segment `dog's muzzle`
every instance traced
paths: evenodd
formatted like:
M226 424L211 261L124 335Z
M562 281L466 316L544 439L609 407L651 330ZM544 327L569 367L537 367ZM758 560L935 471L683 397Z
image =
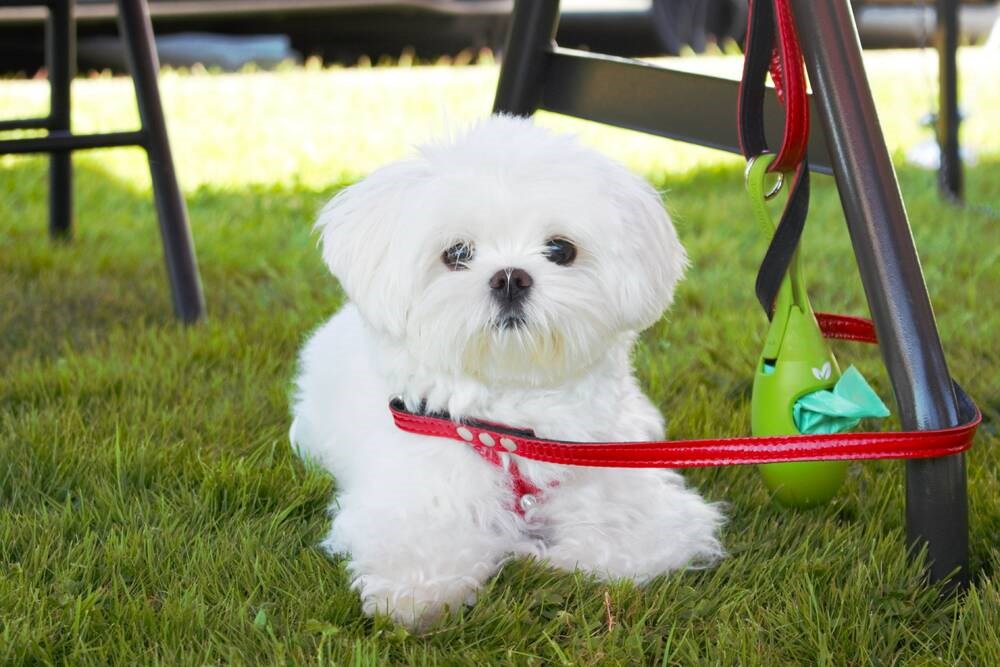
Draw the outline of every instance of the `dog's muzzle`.
M500 308L500 313L495 321L498 328L502 330L519 328L525 325L525 319L523 313L523 306L533 286L533 280L530 274L519 268L506 268L498 271L490 278L489 285L493 299Z

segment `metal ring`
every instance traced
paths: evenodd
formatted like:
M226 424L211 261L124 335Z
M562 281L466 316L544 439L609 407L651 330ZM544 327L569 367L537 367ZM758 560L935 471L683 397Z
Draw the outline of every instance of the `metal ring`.
M774 197L779 193L783 186L784 178L784 174L781 172L777 172L777 180L772 188L769 192L765 193L765 200L770 200Z
M760 155L755 155L748 159L745 167L744 176L744 181L745 187L749 188L749 181L750 175L752 168L759 156Z
M766 200L771 200L779 193L783 186L784 178L784 174L781 172L777 172L777 180L771 190L764 194ZM757 159L762 155L765 155L769 153L762 153L748 159L745 171L745 186L749 186L749 179L751 170Z

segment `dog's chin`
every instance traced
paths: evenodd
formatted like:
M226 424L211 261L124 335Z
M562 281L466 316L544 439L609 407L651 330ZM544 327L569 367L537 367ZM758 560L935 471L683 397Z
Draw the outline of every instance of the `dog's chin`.
M465 347L462 362L462 369L465 374L487 385L530 387L556 386L582 373L588 364L588 356L569 348L565 332L543 329L521 314L510 314L492 319Z
M493 320L492 324L492 328L496 331L501 333L510 331L515 332L525 330L527 326L527 320L523 315L515 314L500 316Z
M418 374L434 372L442 377L465 378L487 386L550 388L557 387L586 375L593 366L608 355L618 336L614 331L607 328L608 320L600 320L584 308L572 309L572 317L552 306L546 310L543 304L529 304L520 308L499 308L489 304L461 301L457 295L451 295L450 303L440 299L418 301L410 314L406 352Z

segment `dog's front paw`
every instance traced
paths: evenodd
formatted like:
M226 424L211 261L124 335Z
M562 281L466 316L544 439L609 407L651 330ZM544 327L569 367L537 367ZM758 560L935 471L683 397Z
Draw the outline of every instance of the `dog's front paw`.
M480 583L476 577L453 577L406 581L393 581L376 575L361 575L354 583L360 594L363 613L369 616L386 615L396 622L418 632L425 630L438 620L448 610L454 611L461 605L475 604Z
M588 477L588 483L576 486L564 483L553 496L552 502L541 509L546 512L552 535L545 556L551 565L568 570L579 569L606 579L630 578L642 584L657 576L675 569L709 566L724 554L717 535L724 518L718 505L705 502L697 493L685 487L681 478L672 471L635 471L604 472Z
M417 519L393 520L372 510L358 511L359 505L347 504L334 520L333 529L323 544L331 553L348 555L347 568L352 580L351 587L359 593L363 611L367 616L385 615L413 630L422 631L439 619L446 610L456 611L464 604L475 604L479 587L497 572L506 550L506 541L500 536L462 520L462 515L450 515L450 521L440 524L443 514L422 513ZM372 532L375 526L381 527L378 532Z

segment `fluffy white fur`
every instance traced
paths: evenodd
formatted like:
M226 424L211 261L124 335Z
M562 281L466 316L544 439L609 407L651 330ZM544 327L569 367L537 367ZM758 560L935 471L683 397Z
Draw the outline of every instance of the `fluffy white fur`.
M618 441L658 439L664 435L664 418L643 394L633 374L630 355L637 333L657 320L669 303L687 260L658 194L644 181L604 156L522 119L493 116L453 140L421 148L415 157L386 166L335 196L319 217L324 258L351 301L311 337L301 354L291 438L300 452L324 465L337 479L332 528L324 543L331 552L348 555L349 570L366 614L387 613L400 622L419 628L447 608L474 601L481 585L512 555L531 555L563 569L581 569L607 579L626 577L641 583L672 569L708 563L722 553L716 534L722 517L673 471L576 468L517 460L523 473L546 492L524 519L511 510L514 499L505 473L459 442L409 434L395 429L386 405L391 395L401 395L411 409L447 410L455 418L477 418L533 429L540 436L567 440ZM527 270L534 282L524 306L524 327L497 327L498 307L487 282L500 269ZM575 263L559 266L543 255L547 239L570 238L579 249ZM441 253L457 242L473 243L476 253L464 270L448 270Z

